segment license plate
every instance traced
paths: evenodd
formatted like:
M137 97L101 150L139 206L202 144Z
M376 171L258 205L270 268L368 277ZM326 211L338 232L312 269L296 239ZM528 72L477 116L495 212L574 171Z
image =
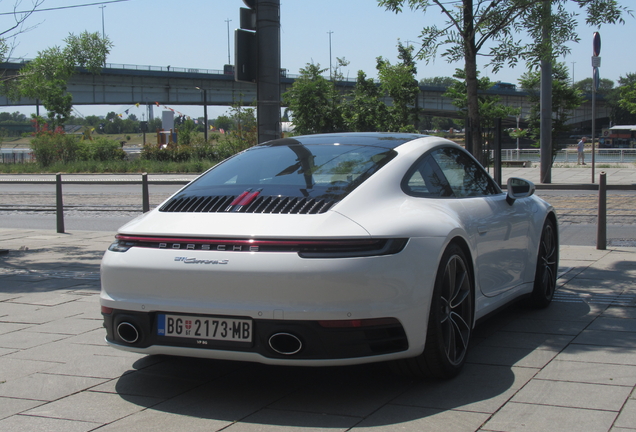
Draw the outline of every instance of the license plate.
M158 335L161 336L173 337L224 341L247 342L251 342L252 338L252 320L201 316L190 316L180 315L158 314Z

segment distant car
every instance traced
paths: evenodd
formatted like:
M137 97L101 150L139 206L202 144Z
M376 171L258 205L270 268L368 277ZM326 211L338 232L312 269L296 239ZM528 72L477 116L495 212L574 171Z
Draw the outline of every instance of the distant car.
M548 306L555 291L558 260L558 231L554 208L534 195L534 184L511 177L505 194L469 152L445 139L421 135L378 133L347 133L303 136L276 140L257 145L215 166L153 210L124 225L103 257L101 303L108 343L117 348L145 354L163 354L303 366L344 365L393 360L396 367L414 374L450 378L462 369L475 321L514 299L525 296L537 307Z

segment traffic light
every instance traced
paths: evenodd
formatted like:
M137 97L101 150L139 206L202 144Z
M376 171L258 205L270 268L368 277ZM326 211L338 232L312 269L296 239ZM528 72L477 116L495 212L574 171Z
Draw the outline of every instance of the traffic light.
M243 0L245 4L249 8L240 8L240 29L235 30L235 80L241 82L249 82L253 83L257 81L257 50L256 27L256 0Z

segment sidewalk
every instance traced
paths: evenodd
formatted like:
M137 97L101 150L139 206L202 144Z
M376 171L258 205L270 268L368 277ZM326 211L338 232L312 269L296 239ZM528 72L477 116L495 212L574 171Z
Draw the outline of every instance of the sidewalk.
M0 431L284 431L437 431L636 432L636 248L612 248L603 252L590 247L562 247L559 289L551 307L538 311L512 306L477 326L466 367L458 378L445 382L419 382L391 374L383 364L326 368L289 368L196 359L136 355L106 347L98 301L100 257L113 238L113 233L80 231L60 235L50 230L0 230L0 248L9 252L0 256Z

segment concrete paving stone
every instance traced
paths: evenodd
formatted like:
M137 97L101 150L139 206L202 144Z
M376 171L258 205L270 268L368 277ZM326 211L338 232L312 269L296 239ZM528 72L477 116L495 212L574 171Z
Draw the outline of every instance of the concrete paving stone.
M81 284L81 281L73 280L66 280L58 278L37 278L33 276L8 276L4 278L5 280L5 286L11 286L7 290L14 294L28 294L36 292L57 292L66 291Z
M80 376L97 378L112 379L118 378L127 373L131 373L139 369L143 369L150 365L154 364L157 360L150 356L144 357L136 361L132 361L129 357L118 357L93 353L87 353L82 355L75 355L70 358L63 364L57 364L53 367L46 370L47 373L54 374Z
M593 330L586 330L574 339L573 343L578 344L595 345L601 347L610 347L630 349L636 349L636 332L615 331Z
M104 344L100 345L82 344L75 344L68 342L69 338L44 345L18 351L7 355L8 358L32 360L57 362L62 364L68 362L70 358L79 357L92 354L112 356L127 357L130 359L131 363L142 356L138 354L121 352L108 347Z
M281 411L269 409L263 409L235 423L223 430L230 432L258 432L295 431L302 430L303 432L338 431L347 431L361 419L353 417L290 411Z
M17 352L19 350L14 349L10 349L0 348L0 357L13 353Z
M460 375L452 380L436 382L423 381L416 384L409 390L392 400L391 404L446 410L456 410L487 413L493 413L500 409L507 401L537 373L538 369L471 364L466 364Z
M251 374L239 375L234 374L230 377L208 382L194 389L170 399L151 408L165 417L166 414L189 418L197 418L209 420L211 424L210 428L220 425L224 427L231 423L248 416L270 405L278 399L293 392L298 386L296 382L289 382L281 381L275 386L268 377L259 378Z
M104 326L100 324L99 328L68 338L68 342L75 344L83 344L103 346L105 343L106 330L102 327Z
M18 297L19 295L15 293L4 293L0 292L0 302L3 302L11 300ZM0 286L6 286L6 282L7 283L4 279L5 278L0 277Z
M96 386L92 390L98 392L110 393L129 396L155 397L164 399L171 398L201 385L202 381L180 379L157 375L148 373L142 370L138 370L125 374Z
M145 372L152 374L180 379L206 381L218 378L227 374L237 372L242 369L249 367L247 363L198 358L171 356L156 356L143 357L140 361L146 359L153 362L148 366L143 368Z
M9 301L11 303L28 304L40 306L55 306L66 303L72 302L77 300L77 296L66 294L68 293L52 292L49 291L45 292L29 292L21 293L21 295Z
M46 402L23 399L11 398L0 397L0 420L13 415L20 413L45 403ZM2 423L0 423L0 427L2 427Z
M601 330L623 332L636 332L636 319L603 317L599 317L586 329L591 330Z
M570 335L574 336L579 334L589 324L584 321L568 321L541 319L517 319L506 325L502 330L511 332L532 333L537 333L555 335Z
M27 333L24 331L19 331L0 335L0 347L6 348L25 349L48 344L66 338L67 336L58 334L36 333Z
M513 402L544 405L612 411L619 411L631 393L632 387L623 386L547 380L533 379L527 384L512 398Z
M573 432L607 432L618 414L615 412L594 410L519 403L512 402L507 404L490 419L479 431L508 432Z
M558 350L522 348L508 348L481 344L478 346L470 349L466 361L470 363L481 364L507 366L524 367L540 369L548 363L558 354Z
M19 324L4 322L1 321L2 318L0 316L0 335L1 335L14 332L20 330L28 328L34 326L31 324Z
M58 319L64 318L78 314L78 308L68 304L61 305L56 307L52 307L29 305L5 302L0 302L0 321L5 322L29 324L41 324Z
M371 432L379 430L412 432L433 431L474 432L488 419L489 414L452 410L438 410L427 408L392 405L386 405L351 429L355 432Z
M536 375L536 379L567 381L574 382L623 386L636 386L636 366L593 363L555 360L551 362Z
M559 289L559 291L581 294L594 294L619 295L626 292L630 293L633 286L629 280L618 280L606 274L605 279L601 281L594 279L585 278L581 276L578 276L567 282L567 285Z
M127 395L125 398L115 394L88 391L73 395L36 407L25 412L23 414L43 417L90 422L105 424L113 422L134 413L162 402L160 398L134 396Z
M629 428L636 429L636 399L631 399L626 402L624 407L618 417L614 425L617 427Z
M84 377L66 376L43 373L35 373L24 377L8 381L0 385L0 396L20 398L45 401L52 401L98 385L106 380Z
M636 319L636 308L632 307L610 306L602 313L602 317L623 318Z
M14 359L6 357L0 357L0 383L2 383L29 375L38 372L43 372L60 365L58 363L47 361L24 360L20 359Z
M226 420L218 420L188 415L183 415L166 412L157 411L152 409L146 409L99 428L99 432L120 432L124 431L145 432L181 432L185 431L192 432L207 432L223 430L233 422Z
M580 263L584 261L594 262L611 253L611 250L598 250L594 248L586 248L578 246L570 245L560 245L560 256L567 256L567 260L575 262Z
M94 430L100 424L91 422L81 422L69 420L57 419L40 417L21 415L15 415L0 421L0 429L4 432L23 432L27 431L32 432L86 432Z
M403 393L412 387L413 383L410 379L394 375L387 370L382 370L378 367L346 368L329 371L320 371L333 374L310 384L276 401L268 408L283 410L309 412L321 414L361 417L366 417L397 396Z
M578 322L588 323L594 320L597 316L601 315L607 306L596 304L590 304L578 295L574 296L570 294L566 290L560 289L556 291L552 302L547 308L541 309L536 309L528 308L524 309L518 308L515 318L515 321L520 318L524 319Z
M88 319L73 317L53 321L43 324L32 326L24 330L24 333L46 333L68 335L79 335L91 331L103 328L103 321L96 319Z
M586 345L572 343L556 356L556 360L585 362L594 363L601 363L621 365L631 365L636 366L636 350L629 348Z

